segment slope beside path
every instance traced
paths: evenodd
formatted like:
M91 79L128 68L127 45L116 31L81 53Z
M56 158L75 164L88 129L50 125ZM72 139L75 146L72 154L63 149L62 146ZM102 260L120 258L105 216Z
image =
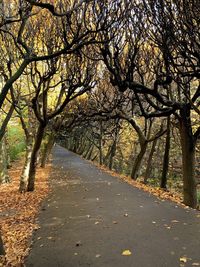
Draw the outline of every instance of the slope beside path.
M52 193L44 204L38 219L41 228L34 234L32 249L26 261L26 267L141 267L157 267L200 266L200 212L190 209L185 209L169 201L162 201L146 192L133 187L99 169L95 166L63 148L56 146L53 151L53 170L51 174Z

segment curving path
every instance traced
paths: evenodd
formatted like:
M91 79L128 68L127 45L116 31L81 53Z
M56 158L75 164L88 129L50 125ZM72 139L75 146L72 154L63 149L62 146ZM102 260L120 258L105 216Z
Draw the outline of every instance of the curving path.
M25 263L27 267L142 267L157 267L200 266L200 213L190 209L184 209L169 201L162 201L109 175L73 153L56 145L53 151L53 170L51 174L52 193L44 204L38 220L41 227L34 235L32 249ZM130 250L131 255L127 256L122 255L123 250Z

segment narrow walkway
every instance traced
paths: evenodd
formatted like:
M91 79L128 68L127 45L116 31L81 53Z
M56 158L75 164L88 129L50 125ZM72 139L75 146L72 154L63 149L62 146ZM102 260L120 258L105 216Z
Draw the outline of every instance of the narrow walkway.
M188 209L184 209L169 201L162 201L113 177L72 153L56 145L53 152L53 170L51 176L53 191L44 205L39 217L40 228L34 236L32 249L26 263L27 267L110 267L157 267L200 266L200 223L199 212ZM129 257L121 255L124 250L128 250L132 253Z

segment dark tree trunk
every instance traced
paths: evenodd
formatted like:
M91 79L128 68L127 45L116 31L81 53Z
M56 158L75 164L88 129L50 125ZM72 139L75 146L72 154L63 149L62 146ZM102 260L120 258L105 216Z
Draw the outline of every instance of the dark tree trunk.
M136 157L134 161L131 174L131 178L134 180L136 180L138 176L138 173L140 169L142 161L144 157L147 147L148 142L144 141L146 142L140 143L140 151L138 155Z
M41 145L45 130L45 126L47 126L40 123L38 128L32 153L31 157L30 166L28 182L27 191L34 191L35 181L36 168L37 162L37 158L39 150L41 146Z
M167 178L169 166L169 160L170 144L170 117L168 117L167 120L167 130L166 134L165 149L164 153L163 162L162 174L161 178L160 187L164 189L167 189Z
M91 148L91 144L87 142L85 151L82 153L82 155L85 159L86 158Z
M111 148L109 160L109 169L112 170L113 164L113 159L115 155L116 151L116 148L117 138L115 138Z
M83 137L79 145L78 152L79 155L83 155L85 150L87 146L87 145L86 141Z
M155 139L152 143L152 145L149 155L147 163L147 166L144 177L144 183L146 184L148 180L149 176L150 177L152 165L152 161L156 146L157 142L158 139Z
M55 134L53 133L51 133L48 137L47 143L45 144L44 149L42 154L41 163L41 167L44 168L47 162L53 146L55 142Z
M0 235L0 255L5 255L5 250L4 249L3 242L1 234Z
M99 144L99 164L102 165L103 163L103 150L102 152L103 147L102 143L103 131L102 120L100 123L100 129Z
M182 160L183 180L183 184L184 204L185 204L191 207L196 208L197 204L197 184L195 178L195 142L192 130L190 115L190 109L186 106L184 106L180 112L180 132L181 138L182 156Z
M0 108L1 108L7 95L7 94L15 81L20 77L26 67L29 63L29 60L28 59L24 59L24 60L15 73L7 80L5 84L1 90L0 95Z
M89 152L88 153L86 157L87 160L90 160L91 159L94 148L94 145L92 145Z
M0 128L0 143L3 138L6 132L7 126L12 116L14 110L14 106L13 104L10 108L8 113Z

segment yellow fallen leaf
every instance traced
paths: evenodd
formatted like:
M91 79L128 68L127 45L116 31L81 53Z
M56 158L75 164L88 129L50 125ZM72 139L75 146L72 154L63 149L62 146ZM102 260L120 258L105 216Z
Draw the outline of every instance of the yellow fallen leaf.
M123 256L130 256L132 254L130 250L124 250L122 253Z
M187 258L185 257L180 257L180 262L186 263L187 262Z

